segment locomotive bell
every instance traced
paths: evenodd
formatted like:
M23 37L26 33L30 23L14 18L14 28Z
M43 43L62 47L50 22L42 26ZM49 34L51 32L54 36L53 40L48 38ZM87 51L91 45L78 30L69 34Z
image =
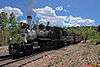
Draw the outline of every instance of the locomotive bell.
M30 28L31 28L32 22L32 16L27 16L27 22Z

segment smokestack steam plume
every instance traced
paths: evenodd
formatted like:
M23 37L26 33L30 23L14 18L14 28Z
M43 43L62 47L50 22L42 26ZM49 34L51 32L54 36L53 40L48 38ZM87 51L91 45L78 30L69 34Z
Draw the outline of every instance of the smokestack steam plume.
M32 16L32 12L34 12L32 10L33 6L32 6L34 2L34 0L29 0L25 1L27 2L27 14L28 16Z

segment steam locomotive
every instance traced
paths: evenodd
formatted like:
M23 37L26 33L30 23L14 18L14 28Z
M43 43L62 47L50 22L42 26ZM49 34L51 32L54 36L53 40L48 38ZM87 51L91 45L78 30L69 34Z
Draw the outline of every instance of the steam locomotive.
M64 31L64 29L59 27L54 26L54 27L49 26L49 21L45 27L43 24L38 25L34 25L34 26L33 28L29 28L31 27L27 24L23 23L21 23L21 28L20 33L22 41L21 43L10 43L9 46L9 51L10 55L15 56L21 54L25 54L34 52L34 50L39 49L43 50L50 49L54 49L62 47L66 45L74 44L80 42L82 40L80 35L78 35L74 33L69 33L71 32ZM28 18L31 19L30 15Z

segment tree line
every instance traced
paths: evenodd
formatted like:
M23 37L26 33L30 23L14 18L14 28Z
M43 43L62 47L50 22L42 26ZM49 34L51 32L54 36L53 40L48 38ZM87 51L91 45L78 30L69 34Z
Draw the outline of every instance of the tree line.
M16 39L19 40L18 37L19 39L18 30L19 29L17 19L13 12L9 15L7 13L3 12L1 12L0 15L0 46L4 45L8 45L9 41L10 38L14 38L12 40Z

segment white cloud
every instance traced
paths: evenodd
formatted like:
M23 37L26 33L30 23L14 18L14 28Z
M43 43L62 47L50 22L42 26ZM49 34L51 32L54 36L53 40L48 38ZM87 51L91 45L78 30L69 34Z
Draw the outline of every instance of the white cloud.
M9 15L8 16L13 12L14 13L16 17L22 16L23 15L22 11L18 8L13 8L9 6L3 8L2 9L1 7L0 12L5 12Z
M51 7L45 6L47 7L34 9L33 10L37 15L37 17L50 16L51 17L52 16L56 16L55 12L56 11L51 8Z
M71 15L69 16L70 22L70 23L74 24L72 23L76 24L75 23L80 25L81 26L91 26L95 25L95 22L97 21L90 19L86 19L79 17L75 17Z
M55 12L55 10L54 10L50 7L47 6L43 8L33 9L33 10L36 14L39 19L40 24L41 23L42 23L46 24L49 20L51 26L61 26L59 27L68 26L66 27L71 26L91 26L95 25L95 20L87 19L86 19L79 17L75 17L71 15L69 16L57 16Z
M62 11L64 9L63 6L59 6L55 8L57 12L58 11Z
M50 26L56 26L61 27L65 26L65 21L64 21L66 17L58 16L53 17L45 16L43 17L38 21L44 23L45 24L49 21L50 22Z

